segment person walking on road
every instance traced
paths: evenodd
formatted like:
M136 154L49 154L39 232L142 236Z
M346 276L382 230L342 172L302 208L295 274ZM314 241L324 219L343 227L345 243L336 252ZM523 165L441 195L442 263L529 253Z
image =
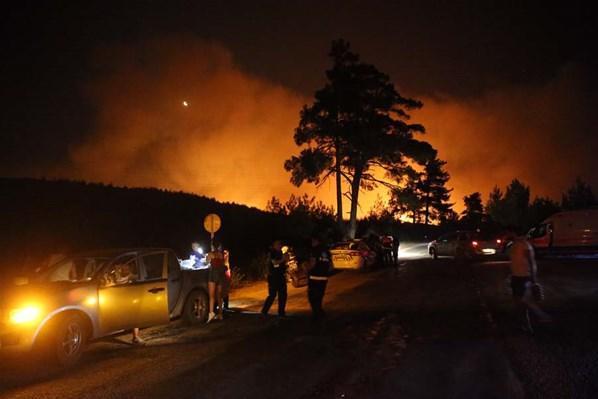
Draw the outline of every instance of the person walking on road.
M539 322L548 323L552 321L549 315L543 311L537 303L531 292L530 288L536 283L537 267L535 257L534 249L525 237L517 237L512 245L510 255L511 285L517 319L524 331L533 333L530 317L530 311L536 317Z
M285 310L287 297L287 277L286 273L288 267L289 255L282 252L282 244L280 240L275 240L269 252L268 278L268 295L264 303L262 310L262 315L267 315L276 297L278 296L278 314L281 318L286 316Z
M323 318L325 314L323 307L323 301L332 264L329 250L322 242L319 237L314 236L311 241L312 246L310 260L308 266L308 298L312 311L312 320L319 323Z
M225 259L221 244L215 242L212 247L212 251L208 253L206 260L209 265L209 278L208 282L209 296L209 310L208 323L215 319L218 320L223 320L223 312L222 295L226 277L226 270ZM218 315L215 314L216 307L218 310Z

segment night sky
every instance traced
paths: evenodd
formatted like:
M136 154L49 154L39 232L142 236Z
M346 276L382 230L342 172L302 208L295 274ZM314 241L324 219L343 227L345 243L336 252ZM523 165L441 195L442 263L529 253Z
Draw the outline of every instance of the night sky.
M366 60L390 75L401 94L422 99L425 107L412 117L427 127L426 139L439 149L439 156L447 160L456 202L472 190L486 192L496 184L503 186L516 176L532 186L532 194L557 197L579 175L598 189L598 151L597 19L588 2L562 2L560 6L550 6L545 2L386 2L364 1L322 2L291 1L195 2L57 2L20 2L3 10L1 137L0 175L62 177L183 190L262 207L271 195L283 197L294 191L281 162L297 150L291 139L301 105L310 102L314 91L323 84L330 41L342 37ZM316 194L329 200L332 189L325 186ZM314 194L314 187L301 187Z

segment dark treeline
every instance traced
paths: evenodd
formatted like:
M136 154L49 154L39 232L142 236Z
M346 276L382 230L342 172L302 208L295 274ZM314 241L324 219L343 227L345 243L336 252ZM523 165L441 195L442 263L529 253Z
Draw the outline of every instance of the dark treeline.
M560 202L548 197L537 196L532 199L530 187L517 179L512 180L510 184L506 186L504 190L497 186L489 193L488 199L484 205L482 196L478 191L463 197L465 208L460 217L453 220L451 224L475 228L485 225L491 224L520 233L524 233L555 213L565 210L585 209L598 206L598 201L595 196L590 185L579 178L577 178L573 185L563 193Z
M91 249L135 247L168 247L174 249L182 258L187 256L191 240L199 240L206 249L209 243L209 234L203 230L203 218L211 212L222 216L223 226L216 236L231 252L233 265L246 277L260 277L256 270L264 266L257 264L272 241L281 238L295 247L299 255L306 248L309 236L315 231L326 234L331 241L343 239L343 232L338 227L333 209L312 197L292 197L284 203L274 197L267 205L267 211L236 204L219 202L213 199L181 192L172 192L151 188L126 188L100 184L59 180L0 178L0 206L2 217L2 233L0 237L0 270L20 273L46 259L51 254L67 253ZM387 234L400 235L402 241L432 239L444 232L456 229L472 229L491 225L495 228L507 228L522 232L561 209L576 209L598 205L590 187L579 179L564 195L560 202L541 197L530 199L530 188L515 179L504 191L497 188L491 192L485 204L480 193L473 193L465 198L465 212L437 225L401 223L392 209L381 204L358 224L357 237Z
M2 232L0 240L0 268L19 272L42 261L51 254L72 252L91 249L118 247L171 247L182 257L187 257L191 240L199 240L206 249L209 242L209 234L203 229L203 218L210 213L218 213L222 218L223 226L216 236L231 252L232 264L245 272L255 257L264 252L274 238L282 238L300 246L311 232L306 227L297 233L286 215L270 213L238 204L222 203L210 198L179 192L172 192L150 188L124 188L92 183L51 180L0 178L0 208L2 212Z

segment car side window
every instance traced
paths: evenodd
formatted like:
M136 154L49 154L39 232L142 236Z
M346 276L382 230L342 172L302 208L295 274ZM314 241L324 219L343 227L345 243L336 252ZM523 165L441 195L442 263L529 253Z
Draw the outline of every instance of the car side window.
M142 259L145 271L144 279L147 280L162 279L164 270L164 253L156 253L154 254L142 256Z
M530 231L530 236L534 238L539 238L545 236L547 232L547 226L546 224L542 224L533 229L533 231Z
M114 261L101 276L101 285L105 287L126 285L134 282L139 281L139 268L136 256L134 255L126 255Z
M446 234L439 237L438 241L443 242L447 242L452 238L452 234Z

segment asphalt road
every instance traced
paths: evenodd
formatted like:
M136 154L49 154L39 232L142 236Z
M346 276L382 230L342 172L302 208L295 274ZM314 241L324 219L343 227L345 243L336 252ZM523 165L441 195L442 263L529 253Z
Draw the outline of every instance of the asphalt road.
M91 345L80 365L71 370L56 370L28 359L0 359L0 398L352 398L594 398L598 390L598 307L598 262L545 261L540 263L540 273L546 288L546 308L555 318L554 326L538 328L534 337L518 332L510 315L510 295L506 281L508 264L500 261L464 264L447 259L437 261L409 259L398 270L387 269L364 273L342 272L331 278L325 302L328 318L324 325L317 327L310 323L305 288L290 289L288 319L262 318L257 312L265 295L265 284L256 284L236 291L230 304L238 310L222 321L198 328L187 328L176 324L142 331L149 345L140 348L127 345L127 336Z

